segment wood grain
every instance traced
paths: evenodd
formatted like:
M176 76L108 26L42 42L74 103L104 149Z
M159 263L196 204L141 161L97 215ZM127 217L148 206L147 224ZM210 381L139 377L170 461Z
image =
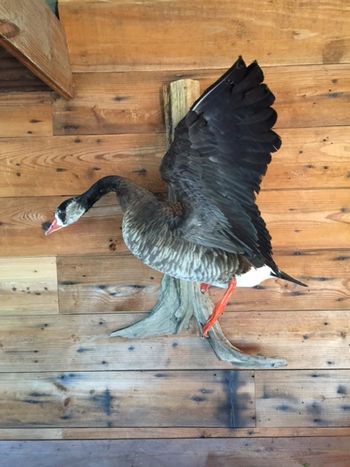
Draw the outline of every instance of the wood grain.
M106 256L75 256L58 258L59 300L61 313L94 313L121 311L149 311L156 302L162 274L146 266L131 255L118 255L118 257ZM350 304L350 253L339 250L326 251L321 250L295 251L288 254L275 254L276 263L284 270L308 284L308 290L282 280L272 279L256 288L238 288L231 299L226 311L293 310L325 310L348 309ZM211 288L210 293L214 301L218 301L223 293L223 289Z
M293 372L288 371L274 372L269 371L263 372L258 371L255 373L257 422L258 426L286 427L291 426L347 426L349 422L350 400L350 371L342 370L327 372L314 370Z
M349 4L344 0L331 1L320 0L315 8L312 2L297 3L284 0L275 5L266 0L249 2L226 0L215 2L208 0L193 0L190 4L185 0L175 0L160 2L153 0L145 2L129 1L62 0L59 4L60 17L66 32L73 71L97 70L102 71L140 69L212 68L230 66L233 57L241 54L251 60L257 57L265 64L309 64L348 63L350 58L350 50L348 38L349 18L348 12ZM91 31L95 32L91 42Z
M210 1L60 0L61 21L67 32L77 91L70 103L43 88L14 59L0 51L0 301L0 440L87 440L78 442L0 442L0 464L16 467L47 467L48 458L54 467L96 464L143 467L167 464L176 467L223 467L228 465L258 467L348 467L350 455L350 382L349 351L350 346L349 115L350 78L349 5L345 0L311 2L293 1ZM272 233L276 260L282 269L309 284L308 290L279 280L268 280L259 288L237 290L219 324L232 343L247 353L287 358L288 368L275 371L232 371L232 367L218 360L206 340L196 335L196 328L172 337L132 340L108 337L111 332L142 318L155 301L161 275L129 255L121 238L121 211L113 195L103 198L79 223L46 239L41 224L52 219L53 209L66 197L79 194L101 177L116 172L155 192L165 193L158 169L165 147L162 85L181 78L198 79L203 91L241 54L247 62L257 58L264 70L265 80L276 96L277 127L284 143L270 165L257 201ZM224 291L214 288L209 292L216 302Z
M100 465L103 458L105 465L118 465L118 467L151 467L163 465L165 458L167 467L224 467L228 465L270 467L294 467L298 466L317 467L347 467L350 450L350 437L338 438L331 437L309 438L301 438L226 439L220 440L209 439L191 440L125 440L109 441L105 440L93 441L49 441L25 442L8 441L0 444L0 453L5 462L12 467L22 467L24 462L27 467L46 467L46 459L52 459L51 464L55 467L66 465L77 467L81 465Z
M0 44L50 87L66 98L72 97L73 93L72 82L72 75L68 58L68 53L63 29L59 21L46 4L40 0L18 0L14 3L10 0L2 0L0 7Z
M21 257L19 258L0 258L0 293L1 297L0 306L0 315L17 314L43 314L58 313L58 304L57 281L56 262L55 258L50 257L32 258Z
M0 318L0 333L1 351L0 372L49 371L54 368L58 371L101 371L106 370L181 369L185 370L225 368L231 368L230 364L226 364L218 360L206 340L196 335L195 330L180 335L163 338L148 338L133 340L109 337L112 331L128 325L144 316L136 313L125 314L21 316L4 316ZM346 369L349 365L349 353L350 335L349 312L345 310L337 311L329 311L267 312L237 312L225 313L220 322L227 337L239 348L247 353L274 356L287 359L289 369Z
M3 138L0 153L0 197L48 196L66 194L80 194L101 177L113 173L127 177L154 192L164 191L165 187L160 178L159 165L165 151L165 139L163 134L143 134L88 136L33 137L28 145L25 138ZM350 188L349 165L349 148L347 127L328 127L330 128L286 129L279 131L283 141L282 149L274 156L262 185L262 189L305 188ZM27 119L20 131L26 131ZM16 120L16 124L21 125L20 120Z
M200 81L202 91L214 82L225 70L180 70L173 71L137 72L133 71L122 73L75 73L75 98L69 102L58 98L54 104L54 134L87 134L164 132L164 122L162 96L162 87L175 80L188 78ZM327 66L264 67L265 80L276 96L275 107L278 113L277 128L311 127L348 125L348 115L350 80L350 70L344 65L325 65ZM331 105L332 111L328 111Z
M222 371L162 372L109 372L87 373L39 373L3 374L0 385L1 427L78 427L149 426L190 426L249 427L255 425L254 388L253 372Z
M164 184L160 181L159 168L160 161L165 151L164 134L144 134L142 135L120 135L93 137L95 136L31 138L24 152L23 148L27 140L23 138L8 138L0 140L2 144L0 155L0 196L42 196L80 194L101 177L115 173L128 178L155 192L164 191Z
M21 198L20 204L17 198L0 198L0 256L45 256L87 254L113 254L127 251L121 237L121 213L114 196L108 195L100 200L79 222L49 237L44 236L41 224L51 219L55 208L62 201L62 197L35 197ZM346 249L349 245L349 223L350 201L348 190L344 189L314 190L296 190L264 191L259 195L258 202L272 236L275 250L334 249Z
M118 255L118 257L103 256L93 257L84 256L80 257L58 257L58 264L60 308L60 313L92 313L133 310L138 311L146 311L151 309L156 302L159 291L162 274L146 266L135 257L128 255Z
M113 439L153 439L224 438L264 438L307 437L311 438L318 437L350 437L350 428L344 427L341 428L337 427L296 427L280 428L267 427L259 428L255 427L245 428L216 428L208 427L204 428L198 427L164 427L158 428L154 427L150 428L139 427L136 431L134 427L120 428L115 428L111 427L107 428L63 428L10 428L0 429L0 440L52 440L56 439L65 440L77 440L82 439L86 440Z
M52 102L51 93L45 92L25 93L27 92L17 92L15 93L0 93L0 138L28 136L48 136L52 135ZM5 142L2 138L0 141L1 153L1 159L6 153L6 146ZM21 158L27 152L23 149L28 146L28 138L22 140ZM2 170L9 171L3 167L2 161Z

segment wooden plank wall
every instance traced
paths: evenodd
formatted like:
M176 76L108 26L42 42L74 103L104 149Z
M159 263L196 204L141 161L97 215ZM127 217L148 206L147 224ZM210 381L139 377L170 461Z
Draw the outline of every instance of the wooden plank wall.
M349 116L350 76L349 3L345 0L296 1L240 0L99 1L61 0L58 9L66 33L75 84L75 99L67 101L34 84L29 92L0 92L0 439L0 457L8 465L41 466L55 452L53 465L80 465L84 458L93 464L101 454L107 465L175 465L179 466L262 465L347 466L350 453L350 159ZM141 317L156 301L161 276L129 255L120 236L121 213L112 196L103 198L80 223L46 239L41 228L63 197L79 193L103 175L119 173L157 192L165 190L157 171L165 146L161 85L180 77L199 78L203 89L241 53L247 61L257 58L264 68L266 80L277 96L278 128L284 143L270 166L258 201L272 235L276 258L281 268L311 285L307 290L273 279L256 289L236 291L221 324L233 343L248 352L284 357L290 362L286 369L271 371L236 369L217 360L206 341L193 334L133 341L109 338L110 332ZM66 447L52 440L92 440L66 442Z

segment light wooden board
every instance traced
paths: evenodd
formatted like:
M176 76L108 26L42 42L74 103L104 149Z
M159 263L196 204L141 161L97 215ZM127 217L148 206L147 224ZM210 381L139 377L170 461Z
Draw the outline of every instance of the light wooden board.
M140 319L143 315L134 313L116 314L85 315L5 316L0 318L0 340L1 344L0 372L49 371L54 368L58 371L112 370L173 369L200 369L231 368L231 365L218 360L212 351L207 340L195 334L195 330L186 332L176 336L131 340L109 337L111 332ZM330 311L266 312L237 312L225 313L220 322L227 337L238 347L247 353L281 357L288 360L288 368L295 369L302 368L345 369L349 367L350 322L350 311Z
M340 370L328 372L314 370L310 371L289 371L273 372L269 371L263 372L258 371L255 373L256 395L257 425L262 426L284 427L293 426L349 426L350 418L350 371Z
M0 383L1 427L75 427L110 427L117 426L125 427L198 426L231 427L246 427L255 426L254 388L253 372L219 371L211 372L195 371L189 372L121 372L39 373L3 374Z
M127 251L121 237L121 218L119 205L116 204L115 197L111 194L101 199L88 213L85 217L75 224L46 238L41 227L42 223L51 220L55 208L65 198L55 197L35 197L21 198L20 204L17 198L0 198L1 221L0 230L0 256L11 256L38 255L43 256L87 254L113 254ZM349 247L350 233L349 227L350 199L348 189L309 190L296 190L264 191L259 195L258 203L273 238L274 250L330 249L341 249Z
M60 313L93 313L129 310L142 311L150 310L156 302L159 291L162 274L146 266L136 258L129 255L121 255L117 257L104 256L92 257L62 257L58 258Z
M160 162L165 152L165 138L163 134L147 134L88 136L32 137L29 144L25 138L3 138L0 142L0 196L48 196L65 194L79 194L84 191L94 182L105 175L116 174L127 177L154 192L164 191L165 187L160 178L159 169ZM275 154L263 182L262 189L331 188L350 187L349 166L349 137L347 127L330 127L328 128L287 129L279 131L283 141L282 149ZM18 129L25 129L30 120L26 121L23 127L17 119ZM26 150L22 151L25 144Z
M2 0L0 7L0 44L4 47L43 81L58 93L67 98L73 96L72 78L64 32L60 22L43 1L37 0Z
M267 427L259 428L255 427L245 428L215 428L210 427L206 428L196 427L164 427L158 428L154 427L150 428L139 427L136 431L134 427L126 428L103 428L99 427L95 428L66 428L0 428L0 447L3 440L80 440L135 439L156 439L221 438L263 438L308 437L312 438L321 437L350 437L350 428L328 427L296 427L280 428Z
M114 257L110 256L75 256L58 258L58 268L60 309L60 313L91 313L134 310L139 311L148 311L156 302L162 274L146 266L132 255ZM350 301L349 281L350 277L350 252L314 250L312 251L296 251L289 254L277 254L274 258L282 270L307 283L309 287L305 289L282 280L272 279L256 288L238 288L228 304L227 310L241 311L264 310L315 310L348 309ZM212 288L209 293L214 301L218 301L223 293L222 289Z
M101 465L102 459L105 466L116 465L120 467L150 467L166 465L170 467L224 467L228 466L261 467L347 467L350 453L350 438L331 438L327 437L311 438L300 438L229 439L217 440L212 439L190 440L129 440L109 441L105 440L95 441L59 441L17 442L5 441L0 444L0 454L5 463L14 467L22 467L24 463L29 467L46 467L48 458L52 467L60 467L65 464L74 467L78 467L82 465Z
M280 428L267 427L259 428L255 427L245 428L217 428L209 427L205 428L197 427L164 427L158 428L154 427L150 428L139 427L136 431L134 427L126 428L103 428L99 427L95 428L66 428L0 428L0 439L3 440L79 440L136 439L153 439L224 438L263 438L308 437L312 438L319 437L350 437L350 428L326 427L296 427Z
M149 311L156 301L162 274L146 266L132 255L121 255L117 257L107 256L75 256L58 258L59 297L60 313L94 313L120 311ZM272 279L256 288L237 288L229 303L227 310L241 311L280 310L311 310L350 309L350 251L345 253L341 250L323 251L323 250L314 251L296 251L289 254L279 254L274 257L281 269L307 283L309 287L305 289L282 280ZM210 293L214 301L218 301L223 293L223 289L211 288Z
M284 0L275 5L266 0L255 0L248 3L243 0L223 0L219 2L210 0L174 0L163 2L152 0L146 2L113 0L108 2L91 0L60 0L59 5L60 17L66 31L72 67L75 71L140 69L206 68L229 66L233 58L241 54L250 60L258 57L264 64L305 64L348 63L350 59L350 50L348 37L349 21L349 3L345 0L332 1L320 0L317 4L317 10L312 2L297 3ZM95 32L91 41L91 31Z
M0 258L0 315L15 314L43 314L58 313L58 301L57 282L56 259L51 257L38 257L34 258L18 257L13 258Z
M22 136L48 136L52 135L52 100L51 93L47 92L37 92L33 93L19 92L14 93L0 93L0 138ZM0 150L1 158L6 152L6 145L4 140L0 140ZM22 157L24 154L23 147L28 145L28 139L22 139ZM8 168L4 169L7 173ZM17 174L17 169L14 174Z
M122 73L75 73L75 98L68 102L63 99L57 99L54 104L54 133L58 135L67 134L92 134L158 132L164 131L163 105L161 92L163 85L181 78L188 78L200 80L202 92L226 70L180 70L175 71L159 72L141 72L133 71ZM328 66L263 67L266 82L276 96L276 100L274 106L278 113L276 128L312 127L348 124L348 115L350 84L350 70L344 65L326 65Z
M259 428L255 427L243 428L217 428L209 427L205 428L197 427L163 427L159 428L153 427L149 428L139 427L136 431L134 427L120 428L103 428L99 427L95 428L80 428L62 427L60 428L0 428L0 440L7 440L79 440L136 439L153 439L224 438L265 438L308 437L312 438L319 437L350 437L350 428L345 427L341 428L337 427L294 427L280 428L267 427Z
M30 138L30 144L26 144L26 138L8 138L0 140L0 196L36 196L71 194L79 194L86 190L89 186L100 178L107 175L116 174L127 177L153 191L164 191L164 184L160 181L159 167L161 158L165 152L164 134L144 134L143 135L83 136L76 137L66 136L42 138ZM25 144L27 151L22 151Z

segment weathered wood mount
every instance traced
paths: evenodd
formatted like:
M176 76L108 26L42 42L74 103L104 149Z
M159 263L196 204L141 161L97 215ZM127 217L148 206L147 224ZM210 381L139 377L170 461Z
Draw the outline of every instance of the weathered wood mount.
M214 306L207 294L202 294L198 284L188 282L172 278L165 275L162 281L159 299L149 316L134 324L123 329L113 332L112 336L131 338L140 338L176 334L181 331L189 329L194 318L200 333L203 326L212 312ZM174 131L177 124L186 114L192 104L200 95L200 86L198 81L189 79L183 79L170 83L169 87L164 87L164 104L167 135L169 144L174 136ZM238 366L262 368L270 368L283 366L287 364L286 360L269 358L261 356L251 356L242 352L230 343L223 333L220 325L217 321L213 328L209 331L208 338L211 345L218 358Z
M200 335L202 327L211 313L213 308L213 303L206 294L202 294L198 284L188 282L175 279L165 275L161 284L161 290L159 299L149 316L128 327L119 330L112 333L111 336L116 336L130 338L141 338L175 334L190 328L193 319L196 321ZM269 358L261 356L252 356L240 351L240 350L231 344L224 334L218 322L217 321L208 334L208 338L211 346L219 359L229 362L238 367L243 366L246 368L271 368L283 366L287 364L286 360L282 359Z

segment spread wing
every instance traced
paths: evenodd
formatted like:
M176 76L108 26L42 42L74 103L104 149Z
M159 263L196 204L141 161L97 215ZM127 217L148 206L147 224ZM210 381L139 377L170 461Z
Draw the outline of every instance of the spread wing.
M247 67L241 56L232 67L198 99L185 117L176 128L174 140L162 161L160 170L162 178L168 183L170 190L183 207L183 213L177 220L175 227L184 238L195 243L245 255L254 265L267 264L275 269L275 264L272 259L271 238L254 200L259 190L261 180L271 159L271 152L278 150L281 144L279 136L271 130L277 119L277 114L271 107L274 101L274 96L263 82L264 77L261 69L256 61Z

